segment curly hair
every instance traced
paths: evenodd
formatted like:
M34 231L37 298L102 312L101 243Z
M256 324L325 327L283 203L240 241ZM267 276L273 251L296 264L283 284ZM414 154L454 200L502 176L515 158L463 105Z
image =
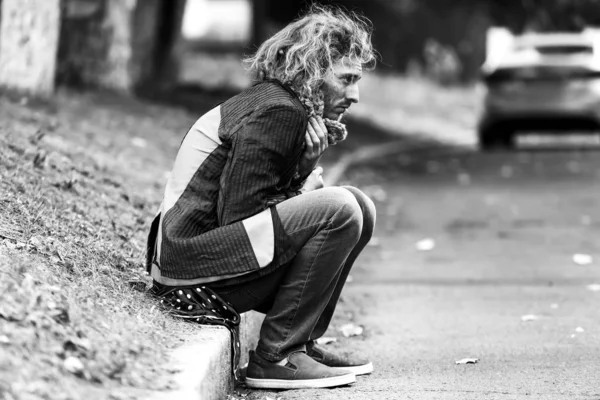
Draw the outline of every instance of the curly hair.
M371 43L372 25L368 19L353 12L345 11L338 7L313 5L304 16L291 23L264 42L253 55L244 60L248 70L256 74L258 80L275 79L287 85L296 93L307 109L309 115L323 115L323 100L322 85L325 78L335 63L344 58L367 69L375 68L376 55ZM327 129L338 121L326 121ZM345 139L345 129L342 133Z

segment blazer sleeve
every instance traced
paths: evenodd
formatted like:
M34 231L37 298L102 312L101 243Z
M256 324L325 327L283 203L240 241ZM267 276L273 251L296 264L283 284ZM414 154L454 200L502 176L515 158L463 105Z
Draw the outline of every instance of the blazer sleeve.
M281 181L282 177L295 167L298 155L301 151L306 129L306 119L301 110L291 105L274 105L254 112L240 130L233 136L229 155L221 177L218 205L219 225L224 226L245 219L266 209L269 196L277 192L277 186Z

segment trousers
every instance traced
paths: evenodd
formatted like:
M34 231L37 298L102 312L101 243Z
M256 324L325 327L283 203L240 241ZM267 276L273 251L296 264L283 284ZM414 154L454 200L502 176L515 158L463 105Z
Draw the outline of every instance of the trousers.
M294 352L305 350L305 344L322 336L328 328L344 285L355 261L372 236L376 219L375 205L360 189L348 186L324 188L302 194L279 203L276 208L286 232L291 238L298 255L291 261L268 274L246 282L229 285L216 283L207 285L235 308L240 313L253 310L266 314L261 328L256 353L269 361L278 362Z

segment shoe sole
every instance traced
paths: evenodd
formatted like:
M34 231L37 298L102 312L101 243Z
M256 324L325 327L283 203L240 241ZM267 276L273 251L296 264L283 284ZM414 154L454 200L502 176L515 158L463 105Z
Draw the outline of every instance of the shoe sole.
M348 385L356 382L356 376L352 373L328 378L315 379L297 380L264 379L246 378L246 384L249 388L258 389L299 389L324 388Z
M351 372L356 376L369 374L373 372L373 365L370 361L368 364L358 366L350 367L329 367L336 370L341 371L347 371Z

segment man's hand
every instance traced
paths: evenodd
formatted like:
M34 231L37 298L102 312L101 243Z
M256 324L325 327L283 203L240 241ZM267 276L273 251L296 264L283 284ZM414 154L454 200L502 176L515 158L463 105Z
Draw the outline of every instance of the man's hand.
M314 190L319 189L324 187L324 182L322 176L323 168L319 166L314 169L307 179L301 191L303 192L309 192Z
M327 129L321 117L310 117L305 138L306 147L299 164L299 172L301 176L305 176L313 171L322 154L324 153L328 146Z

